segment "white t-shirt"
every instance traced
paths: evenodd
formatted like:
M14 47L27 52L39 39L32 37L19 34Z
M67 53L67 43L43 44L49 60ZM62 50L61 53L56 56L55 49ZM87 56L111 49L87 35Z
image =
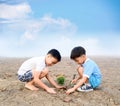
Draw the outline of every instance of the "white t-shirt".
M18 71L19 76L20 75L23 75L25 73L29 70L31 70L35 69L35 70L40 72L41 71L46 67L45 61L45 57L44 56L42 57L34 57L27 60L22 64Z

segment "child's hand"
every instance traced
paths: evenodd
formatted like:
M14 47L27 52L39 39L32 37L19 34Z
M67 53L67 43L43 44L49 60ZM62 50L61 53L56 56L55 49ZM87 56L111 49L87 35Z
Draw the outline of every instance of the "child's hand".
M71 84L75 84L77 81L77 79L73 79L71 82Z
M73 88L71 88L67 90L66 93L68 95L76 90Z
M59 85L55 87L58 89L63 89L67 87L63 86L59 86Z
M56 93L54 89L55 88L48 88L46 91L49 93L56 94Z

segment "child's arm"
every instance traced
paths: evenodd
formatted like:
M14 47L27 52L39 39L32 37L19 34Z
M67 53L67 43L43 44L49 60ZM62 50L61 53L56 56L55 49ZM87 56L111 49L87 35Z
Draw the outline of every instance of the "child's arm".
M56 83L53 79L48 73L46 76L46 77L48 80L54 87L59 88L64 88L64 86L60 86L56 84Z
M53 88L50 88L42 82L39 78L40 72L34 71L34 75L33 73L34 78L34 82L39 86L44 89L49 93L56 93Z
M79 76L78 80L83 77L83 68L80 64L77 68L77 73L78 71Z
M78 77L74 79L71 81L71 83L75 83L82 77Z
M71 83L75 83L80 79L83 77L83 68L80 64L77 68L78 74L79 76L71 81Z
M87 81L87 77L85 76L75 85L74 86L74 87L67 90L66 93L67 94L69 94L73 92L78 88L84 83Z

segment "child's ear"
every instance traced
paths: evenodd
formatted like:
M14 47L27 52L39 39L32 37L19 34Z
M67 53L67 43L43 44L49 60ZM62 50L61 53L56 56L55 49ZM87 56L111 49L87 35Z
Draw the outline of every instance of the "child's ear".
M50 55L52 54L48 54L47 56L48 58L53 56Z
M86 55L82 55L82 57L86 57Z

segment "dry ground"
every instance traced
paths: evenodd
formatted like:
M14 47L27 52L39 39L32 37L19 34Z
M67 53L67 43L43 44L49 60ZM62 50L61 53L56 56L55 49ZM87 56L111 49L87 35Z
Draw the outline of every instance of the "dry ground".
M77 92L77 91L69 95L68 98L72 98L70 102L64 102L63 99L67 97L65 93L65 90L57 90L56 89L57 93L56 95L50 94L41 89L38 91L31 91L24 88L24 83L18 81L17 76L17 71L22 62L26 60L28 58L2 58L1 56L0 61L0 106L120 106L120 66L119 68L120 62L120 58L118 57L91 57L99 66L101 70L102 74L102 82L99 88L95 90L92 92L85 93ZM66 86L72 78L73 74L77 74L76 69L75 71L76 64L68 58L64 58L61 62L50 68L50 73L53 77L55 79L58 74L64 74L66 78L65 83ZM43 82L50 86L46 79L43 79Z

